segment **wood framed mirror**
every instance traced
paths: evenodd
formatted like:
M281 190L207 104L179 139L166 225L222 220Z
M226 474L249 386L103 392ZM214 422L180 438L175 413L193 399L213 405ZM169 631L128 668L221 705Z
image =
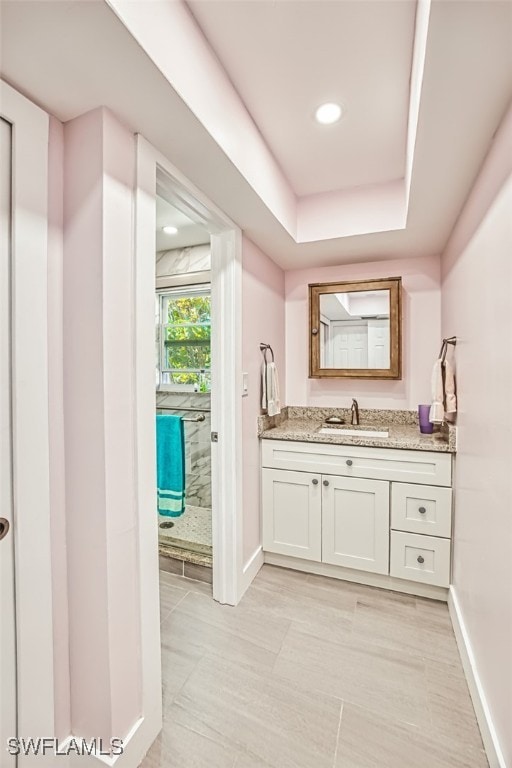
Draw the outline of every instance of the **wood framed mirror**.
M401 379L401 277L350 282L309 284L309 298L310 378L336 378Z

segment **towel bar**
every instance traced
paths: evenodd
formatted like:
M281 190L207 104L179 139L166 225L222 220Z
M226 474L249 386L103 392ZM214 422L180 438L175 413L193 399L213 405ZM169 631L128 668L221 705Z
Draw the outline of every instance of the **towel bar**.
M204 413L200 413L197 417L182 417L183 422L191 422L195 423L198 422L202 422L206 420ZM162 406L156 406L156 410L168 410L172 411L181 410L197 410L190 408L185 408ZM206 411L208 409L200 409Z
M163 410L168 410L177 411L175 410L184 411L199 412L210 413L212 409L208 408L197 408L186 406L176 406L160 405L156 404L156 409Z

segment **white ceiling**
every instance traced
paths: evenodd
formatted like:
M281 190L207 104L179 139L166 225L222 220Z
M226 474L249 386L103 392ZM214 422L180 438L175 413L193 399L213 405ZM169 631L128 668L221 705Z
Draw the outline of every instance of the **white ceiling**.
M345 294L324 293L320 295L320 313L330 320L349 320L360 319L367 316L378 315L381 317L385 317L389 316L389 291L379 290L381 291L366 291L343 293Z
M204 228L194 222L188 217L161 197L157 195L156 200L156 248L157 252L173 249L205 244L210 242L210 235ZM179 231L175 234L167 234L161 229L165 226L175 226Z
M376 0L275 2L271 0L188 0L190 9L296 194L300 196L396 180L404 177L409 96L416 5L416 0ZM314 111L320 104L332 101L346 105L346 116L335 125L319 125L314 119Z
M510 38L512 3L507 0L474 0L465 3L434 0L430 16L407 224L406 229L298 243L272 212L272 208L222 148L218 138L205 125L106 2L81 0L2 0L1 9L1 69L4 79L64 122L100 105L108 106L127 126L147 139L244 230L245 234L285 269L436 254L441 253L488 150L494 134L512 98L512 48ZM163 36L168 50L180 42L170 25ZM191 80L199 78L194 58L184 71ZM148 26L162 2L152 0L152 15L145 17ZM289 5L302 5L307 0L288 0ZM321 40L309 43L321 52Z

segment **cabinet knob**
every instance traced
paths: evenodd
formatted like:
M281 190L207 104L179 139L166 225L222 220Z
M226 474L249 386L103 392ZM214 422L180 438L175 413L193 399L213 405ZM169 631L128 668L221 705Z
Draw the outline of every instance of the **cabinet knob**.
M327 480L323 480L323 485L327 487L328 485L329 487L329 481Z
M418 513L425 514L426 512L426 508L424 506L420 506L418 511L420 512Z
M423 556L419 555L417 558L417 562L421 564L425 563L424 562L424 560Z
M347 459L346 461L346 465L348 466L352 466L353 465L353 461L351 459Z
M311 332L313 335L317 335L319 331L318 330L317 328L313 328L311 331Z
M6 518L0 517L0 540L4 538L7 534L9 530L10 526L9 522Z
M318 485L318 481L319 482L317 478L313 478L315 479L312 479L312 484L314 485Z

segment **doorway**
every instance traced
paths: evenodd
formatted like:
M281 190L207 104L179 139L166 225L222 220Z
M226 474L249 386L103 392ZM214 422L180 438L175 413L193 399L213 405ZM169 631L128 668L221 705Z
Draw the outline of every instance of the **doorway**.
M0 511L0 681L0 750L2 754L2 766L14 768L17 758L6 751L8 739L17 736L16 708L16 643L15 620L14 565L12 456L11 352L11 271L11 225L12 203L11 192L12 125L0 117Z
M137 136L137 174L135 236L136 243L134 293L135 320L137 468L140 548L148 555L141 566L141 589L147 594L156 589L154 564L158 551L158 521L155 512L156 443L155 408L155 314L157 197L161 198L209 232L211 253L211 310L213 321L211 329L211 431L210 435L212 514L212 594L216 601L236 606L245 590L248 581L243 568L242 515L242 306L241 299L242 277L242 238L239 228L142 136ZM143 646L154 656L156 643L153 607L142 603Z
M160 568L206 581L212 582L212 491L211 424L212 362L211 337L214 320L211 297L211 245L209 231L157 194L156 203L156 282L155 307L156 329L155 338L157 438L157 471ZM182 495L177 504L160 495L167 479L177 485L172 493ZM170 443L165 431L177 427L182 447Z

